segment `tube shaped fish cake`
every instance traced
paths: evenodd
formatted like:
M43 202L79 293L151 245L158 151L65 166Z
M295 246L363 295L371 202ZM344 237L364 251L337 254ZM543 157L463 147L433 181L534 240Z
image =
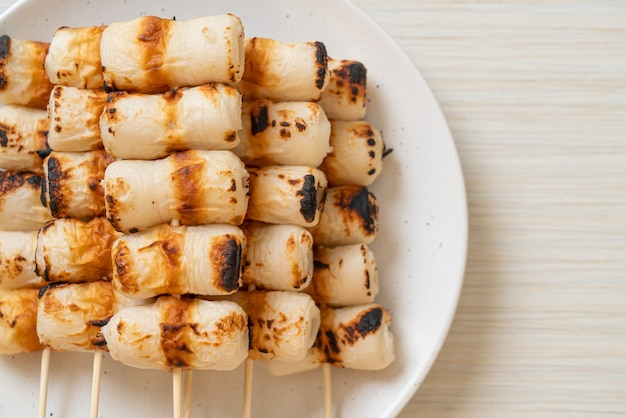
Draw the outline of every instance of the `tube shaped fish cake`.
M113 23L102 33L100 48L104 84L107 91L122 90L147 93L163 92L175 87L195 86L213 82L226 83L236 83L242 78L244 64L243 27L239 18L231 14L201 17L185 21L163 19L153 16L145 16L129 21Z
M246 224L244 228L248 241L248 247L246 255L243 277L246 284L254 284L257 288L272 290L302 290L308 286L313 276L313 240L310 232L301 226L285 224L266 224L259 222L251 222Z
M162 294L181 295L185 294L216 295L230 294L238 290L242 284L241 278L246 239L241 229L231 225L211 225L174 227L168 224L162 224L138 233L121 235L113 244L112 257L114 264L113 281L117 289L126 296L137 298L147 298Z
M62 282L94 281L112 277L112 265L111 252L112 244L119 235L105 218L99 217L86 222L75 218L59 218L48 223L39 231L35 256L36 266L36 273L49 282Z
M308 42L288 43L273 39L253 37L245 39L245 69L242 80L238 87L244 96L246 100L259 99L268 99L276 101L316 101L320 99L329 79L328 58L325 45L321 42Z
M342 306L372 303L379 290L379 284L378 271L373 252L364 244L349 245L334 247L316 247L315 252L315 270L311 284L305 291L312 296L316 303L331 306Z
M50 214L46 208L41 202L42 176L36 174L25 172L4 171L0 170L0 230L19 231L30 231L38 229L51 219Z
M57 29L53 35L50 43L49 50L44 62L44 67L47 75L53 84L75 87L83 89L94 89L103 87L102 66L100 58L100 39L105 26L92 26L88 27L62 27Z
M100 348L106 348L106 342L102 335L101 328L115 312L115 295L111 282L101 281L81 283L60 283L47 286L42 288L39 293L39 300L37 312L37 331L40 341L51 349L61 351L90 351Z
M236 298L249 316L250 342L249 356L253 359L280 359L281 361L294 362L304 359L315 340L320 324L320 311L311 297L305 293L284 291L255 292L240 292Z
M375 196L364 186L349 186L328 187L324 207L319 223L310 229L316 245L333 246L356 244L362 243L369 244L374 240L378 232L378 218L379 208Z
M383 167L384 143L380 131L376 130L371 124L365 121L331 121L330 143L332 150L325 158L320 168L325 172L330 186L353 185L361 185L366 186L372 184L381 172Z
M82 152L52 152L44 161L44 168L42 201L55 218L64 217L74 217L85 220L100 216L105 216L104 188L101 183L107 166L113 162L114 158L103 150Z
M391 317L387 310L381 305L374 303L340 308L321 308L321 325L315 342L303 361L295 363L274 360L263 362L264 366L274 375L281 376L300 372L315 368L324 363L329 363L333 366L337 367L364 370L381 370L390 365L395 359L395 348L394 337L390 329Z
M206 370L232 370L238 367L248 355L249 336L247 315L241 307L234 302L224 301L208 301L199 299L181 298L162 296L153 304L121 308L102 329L112 358L132 367L147 369L157 369L170 370L174 368Z
M4 231L0 230L0 289L13 289L25 287L39 288L45 284L43 280L35 274L35 253L37 242L37 231Z
M38 174L42 172L42 160L48 152L46 137L49 125L46 111L17 105L5 105L0 107L0 168L9 170L34 172Z
M256 166L281 165L294 165L316 167L320 165L325 157L331 149L329 145L331 126L323 110L318 104L309 102L273 102L266 100L244 102L243 109L243 129L240 134L241 140L239 146L233 150L247 165Z
M48 134L48 143L50 148L56 151L71 152L78 152L94 150L103 148L99 124L100 118L107 100L107 94L101 89L90 90L64 86L55 86L51 94L48 108L50 123L50 128Z
M366 68L361 62L352 60L338 60L329 58L328 63L328 67L330 74L329 82L324 91L319 103L325 111L330 120L337 120L356 121L364 118L366 111L367 98L366 93Z
M268 166L259 168L250 168L250 195L247 218L253 220L275 224L292 224L302 226L315 226L319 221L321 212L323 208L327 182L326 178L323 172L315 168L299 166Z
M336 367L341 367L364 370L379 370L385 368L395 359L394 346L394 339L390 329L391 317L386 309L382 305L376 304L367 304L335 309L331 308L324 308L321 313L322 319L321 331L314 345L315 349L322 358L322 362L329 363Z
M107 104L100 120L100 128L105 149L117 158L128 159L151 159L162 158L175 151L193 149L208 150L233 149L239 142L238 131L242 129L241 112L242 102L240 93L234 88L224 84L212 83L196 87L171 90L163 94L130 94L126 92L117 92L109 93Z
M230 151L183 151L160 160L151 161L125 160L114 162L107 167L104 180L106 209L108 218L116 229L123 232L135 232L162 223L167 223L175 219L184 225L196 225L212 223L226 223L238 225L243 221L248 205L248 173L240 159Z
M41 109L46 109L50 92L53 87L44 70L44 61L48 51L49 43L11 38L7 35L1 35L0 40L0 103L7 104L14 104Z
M41 350L43 347L37 335L36 323L37 319L37 303L38 289L30 288L24 288L20 289L0 289L0 354L15 354L24 352L28 353Z

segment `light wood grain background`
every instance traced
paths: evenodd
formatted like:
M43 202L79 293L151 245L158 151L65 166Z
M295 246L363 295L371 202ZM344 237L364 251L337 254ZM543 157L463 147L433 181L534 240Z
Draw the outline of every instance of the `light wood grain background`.
M470 240L467 273L456 319L439 358L420 390L400 417L626 417L626 1L440 1L360 0L356 2L393 35L419 68L441 104L457 144L465 174L469 201Z
M438 359L426 381L399 417L455 418L494 417L626 417L626 1L512 0L441 1L433 0L354 0L397 40L423 74L445 112L457 145L466 178L469 204L470 236L467 272L455 322ZM14 1L0 0L1 11Z

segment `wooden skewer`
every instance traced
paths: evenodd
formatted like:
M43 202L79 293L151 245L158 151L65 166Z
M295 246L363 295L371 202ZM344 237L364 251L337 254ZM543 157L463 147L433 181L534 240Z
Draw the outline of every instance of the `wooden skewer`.
M46 413L47 401L48 383L49 379L50 359L50 355L51 351L49 347L45 347L42 353L41 364L39 403L38 416L40 418L45 418Z
M174 368L173 371L173 418L182 418L181 412L181 408L182 382L182 368Z
M324 398L325 414L325 418L332 418L332 402L331 379L331 367L329 363L323 363L322 366L323 376Z
M252 391L253 367L253 360L248 357L245 362L244 381L244 387L243 410L243 418L250 418L251 414ZM248 291L252 292L256 289L256 285L252 283L248 285Z
M90 418L97 418L98 416L100 393L101 376L102 366L102 353L97 348L94 352L92 379L91 405L90 408Z
M183 413L184 418L191 418L191 412L192 390L192 370L188 370L190 371L185 372L185 377L184 388L185 392L184 407L184 415Z
M253 369L253 360L248 357L245 361L244 386L243 414L243 418L250 418L251 414L252 389Z

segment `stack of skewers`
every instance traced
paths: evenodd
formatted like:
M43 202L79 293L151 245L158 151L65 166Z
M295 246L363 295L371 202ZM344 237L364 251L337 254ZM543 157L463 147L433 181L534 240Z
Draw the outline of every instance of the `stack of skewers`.
M148 16L104 27L60 28L49 44L5 38L12 51L1 65L10 82L1 94L0 122L4 131L0 160L2 187L0 229L29 230L0 237L1 288L8 289L0 292L0 307L6 328L0 335L0 349L4 354L43 349L40 416L45 415L49 351L94 351L91 416L97 416L102 349L128 366L173 371L174 417L191 415L191 370L232 370L245 362L243 417L251 416L253 360L259 360L277 376L323 367L326 417L332 416L330 366L375 370L386 367L394 357L389 313L374 300L378 290L378 269L369 245L378 232L378 203L367 187L380 175L385 150L380 132L363 120L366 108L366 69L360 62L332 60L320 42L287 43L272 39L245 38L239 18L224 14L180 22ZM2 111L20 121L28 118L30 125L21 128L19 145L10 136ZM39 48L39 62L21 61L34 56L20 44ZM29 156L29 164L14 165L19 153ZM20 206L9 203L10 196L20 194ZM15 221L17 215L29 217L26 224ZM24 79L25 69L39 84Z

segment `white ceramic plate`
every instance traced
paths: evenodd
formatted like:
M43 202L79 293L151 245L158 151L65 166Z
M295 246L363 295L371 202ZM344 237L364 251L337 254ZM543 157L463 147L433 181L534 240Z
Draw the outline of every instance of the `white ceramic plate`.
M49 41L56 27L99 25L133 18L146 14L183 20L202 15L233 13L241 17L247 36L271 37L287 41L323 41L331 57L361 60L368 68L369 107L366 119L383 131L387 146L394 152L386 158L384 172L371 189L378 197L381 208L381 232L372 247L378 261L382 288L377 300L388 307L393 316L393 328L397 344L397 360L388 368L379 372L332 369L332 388L335 415L340 417L378 418L396 416L422 382L438 353L446 335L456 307L464 273L467 239L467 213L463 178L454 144L439 107L418 71L391 38L367 16L347 1L313 0L294 2L287 0L256 1L132 0L33 0L20 2L0 17L0 32L16 38ZM106 354L103 365L100 417L168 417L172 415L172 377L165 372L130 369L113 361ZM318 370L276 379L259 366L254 370L253 417L323 417L322 372ZM52 353L47 417L88 417L90 397L92 355L77 353ZM0 417L37 416L40 354L0 357ZM232 372L194 372L193 417L240 417L242 412L243 371L242 367Z

